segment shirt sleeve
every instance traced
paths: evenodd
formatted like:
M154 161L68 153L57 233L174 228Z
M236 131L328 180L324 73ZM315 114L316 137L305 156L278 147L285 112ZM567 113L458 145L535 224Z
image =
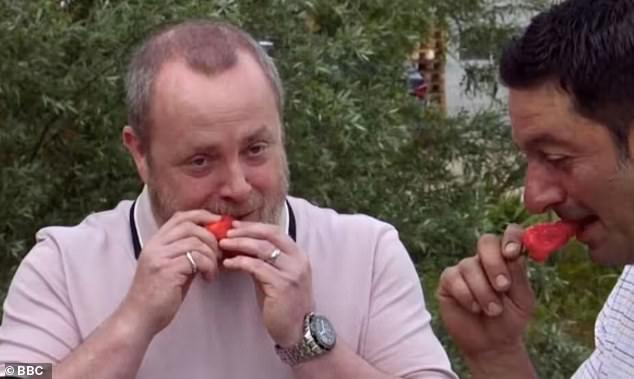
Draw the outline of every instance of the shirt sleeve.
M578 369L571 379L623 378L629 378L634 377L634 345L632 341L634 334L634 320L631 316L634 311L634 266L626 266L598 316L595 327L595 349L591 355Z
M365 335L365 343L362 347L363 354L378 370L395 374L399 377L408 379L447 378L458 378L452 371L447 355L431 327L431 316L426 307L423 293L419 278L412 261L393 227L384 229L380 235L375 253L368 325Z
M10 285L3 307L4 312L0 329L0 362L45 363L57 363L70 353L80 342L80 337L70 304L59 246L50 236L39 241L20 264Z

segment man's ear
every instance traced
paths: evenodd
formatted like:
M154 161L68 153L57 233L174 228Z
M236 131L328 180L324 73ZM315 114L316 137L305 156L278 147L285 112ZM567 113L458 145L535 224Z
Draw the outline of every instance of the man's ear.
M143 182L147 184L149 176L148 157L148 151L147 147L131 126L127 125L122 129L122 142L132 157L136 166L138 174Z

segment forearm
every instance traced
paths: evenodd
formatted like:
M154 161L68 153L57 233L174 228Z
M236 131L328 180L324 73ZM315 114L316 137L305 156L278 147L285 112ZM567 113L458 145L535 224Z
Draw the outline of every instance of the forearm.
M373 367L343 343L338 342L334 349L328 353L318 358L305 362L294 367L293 371L295 379L326 379L349 378L380 379L396 379L396 377L385 374Z
M538 378L531 361L525 349L522 346L510 351L502 352L490 352L482 354L476 358L466 359L472 379L538 379Z
M146 351L153 337L151 332L138 327L139 323L134 322L136 315L121 308L103 323L76 349L60 363L54 367L53 371L55 379L74 379L85 378L104 379L135 378Z

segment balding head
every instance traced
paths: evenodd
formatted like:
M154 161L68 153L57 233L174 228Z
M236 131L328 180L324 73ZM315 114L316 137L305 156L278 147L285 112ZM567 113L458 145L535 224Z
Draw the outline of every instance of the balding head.
M251 36L235 26L221 22L197 20L169 26L158 31L145 40L133 55L128 69L126 82L128 117L128 123L142 140L147 139L152 121L150 116L155 82L159 72L166 62L180 59L192 70L211 76L218 75L235 66L238 60L238 52L244 52L253 57L263 71L276 97L276 101L280 117L282 117L283 105L283 89L278 72L272 60Z

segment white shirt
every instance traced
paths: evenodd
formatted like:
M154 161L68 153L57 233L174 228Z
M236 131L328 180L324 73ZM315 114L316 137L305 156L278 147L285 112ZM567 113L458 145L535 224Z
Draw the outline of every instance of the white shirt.
M573 376L573 379L630 379L634 378L634 266L626 266L599 315L595 327L595 349L589 359L585 361Z

